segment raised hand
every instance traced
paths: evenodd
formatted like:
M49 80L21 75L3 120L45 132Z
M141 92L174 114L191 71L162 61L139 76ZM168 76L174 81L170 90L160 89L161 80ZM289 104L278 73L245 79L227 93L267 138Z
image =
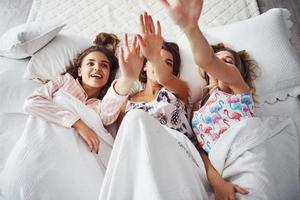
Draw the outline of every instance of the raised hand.
M158 20L155 27L153 22L152 17L145 12L143 15L140 15L140 27L141 35L137 35L139 45L140 45L142 53L147 59L147 60L151 61L155 60L160 57L160 52L162 47L163 41L163 39L161 35L161 28L160 23Z
M128 43L128 36L129 35L125 34L124 39L124 44L120 51L119 58L120 63L121 77L125 78L128 80L138 80L140 72L143 66L144 57L140 55L140 47L137 43L137 38L135 35L130 49Z
M114 86L113 86L115 91L120 95L128 95L129 92L134 82L134 81L138 80L139 76L140 73L143 67L144 57L140 55L140 47L138 43L137 45L137 38L135 35L130 49L128 43L128 38L127 34L125 34L123 47L121 49L119 55L119 62L121 74L120 78L118 80Z
M167 10L169 15L175 23L183 29L197 26L200 16L203 4L203 0L176 0L176 2L172 5L167 1L169 0L160 0L163 5Z

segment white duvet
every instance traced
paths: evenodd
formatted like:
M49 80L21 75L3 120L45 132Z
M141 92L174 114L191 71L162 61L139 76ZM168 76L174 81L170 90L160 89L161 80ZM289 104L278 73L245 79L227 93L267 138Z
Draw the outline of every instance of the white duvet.
M23 115L6 114L0 115L0 123L11 119L10 126L0 128L0 199L11 200L61 199L68 200L86 199L113 200L142 200L213 199L213 194L207 180L203 163L197 151L191 143L183 134L163 126L145 112L138 110L129 112L125 117L114 143L114 147L111 152L113 140L100 123L98 115L68 94L60 94L55 99L71 109L76 110L84 120L88 124L98 133L101 139L100 155L91 154L86 145L73 129L67 129L54 124L48 123L40 119ZM209 156L212 163L224 178L243 187L250 192L245 196L238 195L239 199L279 199L292 200L299 198L298 159L297 151L287 159L288 163L281 163L282 160L275 160L267 144L280 136L287 136L291 133L296 133L290 120L264 119L255 118L245 120L230 128L227 132L212 149ZM275 165L285 166L284 170L289 170L281 180L282 174L277 169ZM282 183L285 190L291 192L281 194ZM271 151L276 152L283 149L279 144L277 149ZM18 123L11 123L14 119L19 120ZM297 138L290 138L296 142Z
M117 136L100 193L99 200L105 200L112 199L125 200L129 199L134 200L162 200L166 199L179 200L187 199L191 200L210 199L214 198L207 180L204 166L199 154L192 144L183 134L168 128L162 126L155 120L146 113L142 111L131 111L125 116ZM282 132L282 130L292 125L290 120L276 121L270 119L264 120L257 118L252 118L240 122L230 128L212 149L209 155L210 160L215 167L226 180L238 184L250 192L246 196L238 195L239 199L265 200L270 199L275 200L280 198L279 192L276 188L276 184L280 185L280 183L274 183L274 178L269 168L270 154L267 154L266 144L267 140ZM297 193L289 195L283 193L284 199L296 199ZM299 183L295 182L290 185L294 190ZM291 163L286 163L287 167Z
M83 103L66 93L58 93L54 98L55 102L79 114L82 120L98 134L100 138L100 151L99 155L90 152L87 146L74 129L70 129L51 123L46 122L42 119L31 116L23 115L16 115L15 118L19 118L25 125L20 124L17 126L24 129L11 129L17 132L10 132L11 137L7 135L6 139L18 135L21 130L22 134L8 155L9 150L1 151L1 163L4 167L0 175L0 199L11 200L40 200L53 199L76 200L97 199L113 142L113 138L102 126L100 117L92 110L84 105ZM0 146L8 141L0 139ZM1 121L3 122L6 115L2 115ZM15 140L11 139L13 145ZM2 155L5 151L6 155Z

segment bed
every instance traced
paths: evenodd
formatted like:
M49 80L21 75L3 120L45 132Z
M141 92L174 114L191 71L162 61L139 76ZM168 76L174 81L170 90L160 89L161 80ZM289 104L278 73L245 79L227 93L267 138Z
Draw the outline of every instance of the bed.
M204 86L204 80L195 73L196 67L191 61L191 55L186 39L181 31L171 22L158 1L151 0L117 1L68 0L64 1L27 0L18 5L16 1L3 1L0 9L6 10L4 17L1 21L0 35L4 34L5 31L19 24L30 22L44 23L50 20L54 21L58 25L50 30L55 32L36 50L28 57L16 59L0 56L0 120L1 124L0 133L0 163L0 173L3 168L9 153L21 134L10 135L11 130L22 130L15 119L22 120L25 114L22 108L24 100L34 90L42 84L43 80L53 78L64 70L64 66L73 55L90 45L93 38L99 31L116 32L121 38L124 32L133 33L137 31L138 14L145 10L149 11L155 18L161 20L163 29L164 37L179 44L182 57L182 66L191 66L191 68L183 67L180 77L187 81L191 90L191 103L200 98L202 94L198 88ZM263 118L270 117L277 119L290 119L290 124L272 138L265 144L270 154L270 159L268 165L279 199L291 200L300 198L300 167L299 163L300 155L299 147L300 125L300 60L289 43L289 33L292 23L289 19L289 11L282 9L276 9L260 15L257 5L256 0L227 0L226 2L219 0L205 1L204 10L200 22L208 39L212 43L223 42L238 50L246 49L261 66L260 76L255 83L259 102L256 107L257 115ZM47 62L41 63L45 58ZM47 70L41 69L41 65Z

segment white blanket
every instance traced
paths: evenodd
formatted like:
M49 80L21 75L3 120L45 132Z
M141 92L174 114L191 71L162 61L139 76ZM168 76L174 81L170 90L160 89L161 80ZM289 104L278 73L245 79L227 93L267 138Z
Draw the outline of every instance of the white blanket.
M162 126L145 112L137 110L138 111L131 111L125 116L115 141L111 156L101 190L99 200L105 200L112 199L125 200L129 199L134 200L161 200L170 199L174 200L185 199L193 200L208 199L213 199L213 194L207 180L204 165L198 152L187 138L182 134L176 131ZM226 179L243 187L249 191L249 194L244 196L238 195L239 199L270 199L274 200L279 199L274 186L273 177L268 173L267 164L268 160L264 143L269 138L277 134L291 122L288 120L282 122L278 121L275 127L270 127L270 120L261 120L257 118L253 118L241 122L230 128L212 149L209 156L213 164L222 175Z
M10 200L29 199L33 200L38 199L97 199L101 200L112 199L158 199L213 199L213 194L207 180L203 163L197 151L190 142L183 134L162 126L145 112L141 111L131 111L126 116L118 133L104 179L105 164L109 155L111 137L98 131L103 136L100 153L102 161L88 150L85 144L73 130L50 124L36 118L18 114L0 114L0 199ZM288 120L261 120L254 118L242 122L233 126L227 134L228 137L222 137L211 151L210 158L223 177L246 188L251 193L246 196L239 196L239 199L280 199L288 200L299 199L299 182L297 169L298 161L298 149L281 146L297 143L293 126L289 127L290 134L286 128L292 122ZM267 157L265 147L273 147L269 151ZM94 126L100 126L96 116ZM91 111L88 109L83 109L83 114ZM292 149L290 155L286 150ZM106 155L104 145L108 151ZM4 170L1 168L6 164ZM68 101L69 96L64 101ZM272 176L268 173L272 171ZM289 190L289 194L284 193Z
M292 122L290 120L278 121L275 127L272 127L274 121L270 118L262 120L259 118L250 118L237 123L226 132L224 136L220 138L210 152L209 157L214 166L225 179L241 186L247 190L250 194L242 196L238 194L239 199L271 199L275 200L280 198L275 188L274 179L270 173L268 162L270 159L265 145L267 140L279 133Z
M0 175L0 197L6 200L25 200L58 199L75 200L97 199L113 142L113 138L110 135L104 128L101 123L100 117L91 109L87 107L77 99L66 93L59 93L54 98L55 102L79 114L82 120L98 134L100 138L100 146L99 155L90 152L87 146L74 129L70 129L51 123L49 123L39 118L29 116L20 139L16 142L14 147L8 157L1 155L2 161L6 161L4 168ZM11 136L20 134L11 132ZM0 145L6 142L0 139ZM28 116L23 115L23 118Z

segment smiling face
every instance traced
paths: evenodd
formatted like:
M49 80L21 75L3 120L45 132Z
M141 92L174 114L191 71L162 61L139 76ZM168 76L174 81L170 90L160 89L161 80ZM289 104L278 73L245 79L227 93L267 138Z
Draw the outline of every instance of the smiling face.
M170 72L171 73L173 72L173 68L174 64L173 57L171 53L163 49L160 52L160 54L164 61L167 65L168 69ZM146 71L147 77L148 80L153 82L157 83L157 79L156 79L153 66L148 62L147 62L144 69Z
M110 70L108 58L107 59L106 55L98 51L94 51L85 56L82 61L80 68L78 70L78 76L82 78L82 85L84 89L96 89L100 90L107 82L109 78Z

